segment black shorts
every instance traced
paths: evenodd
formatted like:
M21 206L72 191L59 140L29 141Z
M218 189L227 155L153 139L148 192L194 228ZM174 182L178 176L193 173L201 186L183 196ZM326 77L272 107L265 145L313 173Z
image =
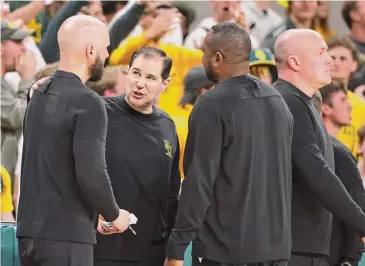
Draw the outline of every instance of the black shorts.
M48 240L31 238L18 238L18 245L21 266L93 266L93 244L85 244L69 242Z

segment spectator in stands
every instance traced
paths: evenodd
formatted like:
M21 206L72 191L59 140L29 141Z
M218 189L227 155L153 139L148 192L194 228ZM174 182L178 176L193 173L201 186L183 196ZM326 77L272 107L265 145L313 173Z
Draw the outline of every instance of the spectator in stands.
M108 22L107 21L105 16L103 13L102 3L98 1L91 1L93 2L89 2L89 4L81 8L80 13L85 15L89 15L94 17L97 18L104 23Z
M50 22L58 11L65 3L65 1L52 1L9 1L10 8L11 12L6 19L11 20L22 19L24 23L29 29L33 30L33 36L35 43L39 44L42 38L45 33Z
M121 10L127 5L128 1L102 1L102 7L103 13L106 19L107 23L111 22L117 12Z
M365 1L345 1L342 10L342 16L347 26L350 30L350 37L356 45L357 49L361 54L362 60L365 60Z
M285 31L291 29L314 29L314 19L317 12L318 5L318 1L288 1L287 16L286 20L272 31L269 35L267 35L263 42L261 46L269 48L274 53L274 48L275 42L279 35L280 35Z
M29 88L34 81L35 69L35 56L29 52L26 52L23 41L26 37L30 36L32 32L24 28L15 27L9 22L5 21L1 21L1 154L2 164L13 178L17 157L17 149L19 138L21 134L24 116L27 102L26 97ZM5 73L17 71L21 78L20 84L18 89L14 90L4 77Z
M327 43L328 47L328 52L333 60L331 71L331 76L333 80L344 85L347 90L351 75L356 71L358 64L358 56L355 45L349 38L343 37L342 38L334 37ZM365 101L352 92L348 90L348 98L353 108L352 111L352 121L350 125L342 127L337 139L350 149L353 155L356 156L358 141L357 132L361 125L365 124Z
M318 1L318 7L316 15L314 19L314 29L321 34L325 41L327 41L331 38L335 36L335 32L334 31L330 26L329 14L330 6L331 5L330 1Z
M90 81L86 83L88 87L102 96L119 96L125 93L126 83L126 79L128 72L127 66L106 66L103 73L101 80L94 82Z
M363 184L356 161L350 150L340 142L336 138L341 126L351 124L351 105L347 98L347 90L340 84L332 83L320 89L323 101L321 111L324 124L330 136L333 147L335 167L335 172L354 201L365 211L365 192ZM336 217L333 217L332 224L331 245L329 257L329 265L334 266L343 265L346 261L350 265L357 265L361 259L364 246L358 234L353 228L346 225Z
M364 100L365 100L365 64L364 66L363 64L364 72L360 72L353 75L350 80L348 86L348 90L354 92L356 95Z
M365 124L361 126L362 127L358 130L359 142L358 153L360 157L359 160L358 166L360 171L360 173L363 179L364 185L365 183Z
M7 170L1 164L1 172L0 170L1 178L1 187L0 191L1 195L0 201L1 199L1 217L0 221L15 222L15 220L12 212L13 212L14 208L12 200L12 193L11 178Z
M264 39L271 31L283 22L283 18L278 14L271 8L272 1L266 1L257 0L253 1L241 1L241 7L245 13L246 21L247 26L251 33L257 41L257 42L260 47Z
M243 10L240 8L239 1L210 1L213 8L213 17L209 17L202 20L198 25L187 37L184 44L187 47L191 48L200 49L203 42L204 38L211 27L219 23L228 22L228 21L235 22L247 29L249 32L248 26L246 23L246 16ZM258 48L259 44L255 37L252 35L250 35L251 42L253 48Z
M188 120L194 104L198 97L213 87L214 83L207 78L203 65L199 65L192 68L186 75L184 79L184 93L179 103L179 108L174 111L171 116L175 123L180 145L180 161L179 166L181 175L183 175L183 157L188 130Z
M182 20L181 22L182 26L183 40L184 42L186 38L190 32L190 29L191 25L194 21L196 16L196 12L194 8L192 8L190 4L187 2L174 1L172 5L173 7L177 8L179 12L182 16L181 18Z
M251 51L250 58L250 74L251 74L266 82L270 84L274 83L277 79L277 72L275 60L273 55L270 51L269 49L265 48L261 49L255 49Z

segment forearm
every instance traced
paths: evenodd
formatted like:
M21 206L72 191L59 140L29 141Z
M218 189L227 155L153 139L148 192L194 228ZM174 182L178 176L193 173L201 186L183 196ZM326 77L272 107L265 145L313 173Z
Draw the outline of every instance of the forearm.
M28 4L13 11L13 12L6 16L6 18L10 21L16 21L14 20L20 19L26 24L32 19L38 15L45 7L45 1L32 1L32 2Z
M119 208L116 203L107 171L105 160L105 144L102 140L94 139L87 139L85 140L80 140L74 141L74 150L77 179L82 194L87 201L98 213L102 214L106 221L112 222L119 216Z
M123 41L130 33L135 27L138 23L138 22L144 11L144 6L137 4L135 4L131 6L129 10L128 10L115 21L109 30L110 36L110 45L108 48L108 50L110 54L117 48L121 41Z

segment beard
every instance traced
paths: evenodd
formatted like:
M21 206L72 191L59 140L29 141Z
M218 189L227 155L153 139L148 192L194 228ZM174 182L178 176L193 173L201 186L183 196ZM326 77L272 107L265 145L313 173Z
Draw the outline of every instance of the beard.
M210 64L208 64L207 67L204 66L207 78L214 83L218 83L218 77L217 75L213 70Z
M99 55L98 54L96 58L94 64L90 66L89 70L89 74L90 76L89 81L96 82L100 80L101 80L103 73L104 67L104 63L101 59Z

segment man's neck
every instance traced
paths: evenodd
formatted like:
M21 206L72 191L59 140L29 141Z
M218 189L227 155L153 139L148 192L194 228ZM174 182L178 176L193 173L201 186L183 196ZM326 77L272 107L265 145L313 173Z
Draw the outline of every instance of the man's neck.
M289 16L290 19L295 25L297 29L310 29L312 25L312 20L308 20L302 21L298 20L297 18L292 15Z
M323 117L323 123L325 126L329 135L333 137L336 137L338 134L340 130L340 128L339 126L334 124L331 120L325 117Z
M298 76L291 73L289 73L285 71L281 71L279 74L279 79L281 79L290 83L309 97L311 97L316 93L317 89L315 88L314 88L303 79Z
M72 73L78 76L81 80L84 85L88 80L90 77L88 72L89 72L85 64L78 64L74 62L71 61L73 60L60 60L59 66L59 70Z
M352 28L350 35L351 37L357 41L364 43L365 43L365 28L363 26L359 25L353 25Z
M227 73L223 73L219 78L219 82L220 82L229 78L230 78L247 75L250 73L249 70L249 63L247 62L243 62L245 63L231 65L226 72Z

